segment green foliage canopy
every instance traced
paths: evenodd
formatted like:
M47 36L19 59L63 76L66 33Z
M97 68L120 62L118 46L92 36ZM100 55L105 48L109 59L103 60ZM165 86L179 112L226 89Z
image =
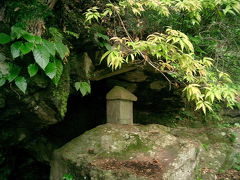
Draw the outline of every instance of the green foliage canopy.
M102 56L101 61L106 60L108 66L114 70L121 67L123 63L148 64L163 75L169 82L170 87L176 83L173 80L184 85L183 92L188 100L192 102L196 105L196 110L201 109L205 114L207 110L212 110L213 104L220 101L225 101L229 107L233 107L236 103L236 99L239 89L231 80L229 74L223 71L223 65L226 61L233 62L232 57L232 53L225 53L217 48L222 41L217 28L235 24L236 30L230 34L238 34L237 18L240 12L240 2L236 0L156 0L150 1L146 0L121 0L117 1L103 1L96 3L100 6L94 6L84 10L83 15L85 16L84 31L94 35L93 39L97 42L98 48L106 51ZM13 26L10 35L4 33L0 33L0 44L9 46L11 54L11 58L7 57L4 53L0 52L0 87L7 83L15 82L16 86L24 93L27 88L28 79L33 77L41 71L57 85L62 73L63 67L63 61L69 54L68 47L62 43L63 35L55 28L50 28L46 30L53 36L49 39L45 39L31 34L17 26ZM15 2L9 3L16 13L19 13L19 21L28 22L29 18L22 16L23 8L19 8L21 4ZM82 82L78 82L74 85L78 91L83 87L82 93L86 94L90 92L90 87ZM69 35L79 38L79 34L67 30L63 30ZM35 10L27 5L25 0L23 6L30 8L30 12L34 14ZM32 56L32 61L24 61L25 57L29 57ZM233 47L231 42L223 47ZM225 54L219 59L217 53ZM50 16L50 9L46 16ZM220 60L224 63L220 66ZM42 5L40 9L46 7ZM41 11L36 11L37 15ZM231 37L232 42L235 37ZM240 46L237 42L235 46ZM237 59L236 55L233 59Z
M183 84L185 84L184 93L189 101L194 102L196 106L196 110L201 109L205 114L207 110L212 111L213 104L217 101L226 101L229 107L233 107L236 103L236 96L238 93L237 89L232 86L232 82L229 75L216 68L213 58L205 56L209 54L199 50L195 51L194 46L191 41L193 37L173 28L177 28L187 32L189 29L198 31L207 24L212 24L217 21L222 21L228 17L239 16L240 10L240 2L236 0L216 0L212 1L206 0L156 0L152 1L142 0L121 0L121 1L105 4L105 8L93 7L88 9L85 14L86 18L85 23L86 27L90 28L97 24L104 26L113 30L113 32L105 31L110 37L109 45L113 47L105 46L108 50L102 56L101 61L107 59L107 65L114 70L121 67L123 63L135 63L140 60L145 64L149 64L156 70L163 74L171 85L171 81L169 77L175 78ZM158 24L155 20L159 21L165 27L160 27L159 32L153 32L158 29L144 26L144 24L152 24L148 22L152 22ZM181 20L185 27L179 26L179 18L183 18ZM117 27L111 24L118 24L121 28ZM204 20L207 16L209 19ZM211 19L208 15L212 15Z

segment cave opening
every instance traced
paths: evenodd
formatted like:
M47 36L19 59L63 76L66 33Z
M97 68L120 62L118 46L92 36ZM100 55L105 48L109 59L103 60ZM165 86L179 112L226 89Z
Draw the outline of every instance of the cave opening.
M70 95L68 99L67 112L63 121L49 127L44 133L51 141L58 142L59 146L63 145L72 139L93 128L99 125L106 123L106 97L105 99L106 93L112 88L105 84L105 81L96 81L91 83L91 94L87 95L83 97L80 92L76 92Z
M134 112L133 111L134 119L134 123L143 124L149 124L154 123L168 126L175 123L178 119L174 118L182 106L183 102L181 95L178 90L175 89L169 90L169 86L165 79L158 74L150 72L143 72L139 75L139 71L131 71L129 76L128 73L114 76L97 81L91 81L91 93L83 97L80 92L73 90L68 99L67 108L67 112L63 121L49 127L44 133L46 137L52 141L57 143L59 147L70 141L70 140L99 125L106 123L106 95L115 85L122 86L137 96L138 100L133 104ZM136 79L141 79L143 73L146 78L141 81L133 81ZM154 82L157 87L154 87Z

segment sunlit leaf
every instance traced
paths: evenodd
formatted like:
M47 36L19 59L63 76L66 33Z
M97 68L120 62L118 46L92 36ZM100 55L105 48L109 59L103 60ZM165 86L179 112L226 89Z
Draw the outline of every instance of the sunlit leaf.
M105 52L102 56L100 60L100 62L108 56L111 52L112 51L109 51Z
M83 97L84 96L88 94L91 93L91 87L89 83L85 82L76 82L75 85L75 87L78 92L79 89Z

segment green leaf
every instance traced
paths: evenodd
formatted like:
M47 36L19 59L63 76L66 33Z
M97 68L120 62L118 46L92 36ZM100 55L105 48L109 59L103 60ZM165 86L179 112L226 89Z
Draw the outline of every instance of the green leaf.
M101 37L102 39L107 41L110 40L108 36L100 33L97 33L96 35L97 37Z
M79 89L83 97L84 96L87 94L91 93L91 87L89 83L85 82L76 82L75 85L75 87L78 92Z
M61 42L56 42L55 44L55 48L62 60L63 59L65 59L63 58L69 55L69 51L68 47Z
M80 90L80 85L81 87L80 82L75 82L74 87L75 85L75 88L77 91Z
M27 42L23 44L22 44L19 49L20 49L20 50L23 55L27 54L32 50L34 45L32 44L34 43Z
M35 40L35 44L42 44L42 38L39 36L34 36Z
M28 72L31 78L32 77L36 75L38 71L38 67L37 64L30 64L28 67Z
M108 51L112 50L112 46L108 43L103 43L104 47L108 50L110 50Z
M108 50L110 51L105 52L102 56L100 60L101 63L103 60L104 59L113 51Z
M50 55L46 48L45 48L42 46L38 45L33 51L34 58L37 64L43 69L45 69L49 62Z
M62 178L64 179L62 180L74 180L73 176L69 174L65 174Z
M52 79L53 83L57 86L61 78L61 77L63 70L63 65L61 60L55 59L54 62L56 66L56 74L54 78Z
M47 67L45 68L45 72L47 76L51 79L53 79L55 77L57 70L56 64L54 63L50 63L52 62L48 63Z
M55 56L55 48L54 43L51 42L46 40L43 40L43 45L48 51L52 56Z
M23 35L23 38L27 41L31 43L37 44L41 44L43 40L40 36L36 36L31 34L27 32L26 31Z
M6 81L6 79L4 78L0 78L0 87L4 85Z
M183 51L185 46L184 45L183 41L181 39L179 42L182 52Z
M5 44L11 41L11 37L8 35L4 33L0 33L0 44Z
M205 96L205 97L211 101L213 104L215 97L215 96L213 92L212 91L208 91Z
M21 76L20 76L16 78L15 81L16 86L25 94L27 87L27 83L25 78Z
M11 35L12 39L13 39L17 38L18 39L24 35L25 34L27 34L27 32L21 28L20 27L12 26L11 31Z
M214 90L214 94L216 98L220 101L222 98L221 94L222 94L220 90L216 90L215 92Z
M205 105L206 107L209 111L213 111L212 106L212 104L206 101L205 100Z
M61 34L57 28L51 27L50 26L49 31L50 33L53 37L55 41L57 41L61 42L63 39L63 35Z
M76 33L71 31L65 31L63 32L74 37L77 39L79 38L79 34Z
M35 41L35 36L29 33L27 33L23 35L23 38L29 42L34 43Z
M20 51L21 53L20 48L23 44L21 41L18 41L14 43L11 45L11 52L12 56L14 59L20 56Z
M14 64L10 64L9 67L9 73L7 77L7 80L10 82L12 82L19 74L21 70L22 69L18 66Z
M194 52L194 49L192 43L187 39L184 38L182 39L185 44L187 45L188 49L190 52Z

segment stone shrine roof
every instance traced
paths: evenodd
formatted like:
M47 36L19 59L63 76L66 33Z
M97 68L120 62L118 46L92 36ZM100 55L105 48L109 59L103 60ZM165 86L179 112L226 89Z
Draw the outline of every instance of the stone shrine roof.
M119 86L115 86L112 90L107 93L106 98L108 100L122 100L137 101L137 97L133 94L124 88Z

